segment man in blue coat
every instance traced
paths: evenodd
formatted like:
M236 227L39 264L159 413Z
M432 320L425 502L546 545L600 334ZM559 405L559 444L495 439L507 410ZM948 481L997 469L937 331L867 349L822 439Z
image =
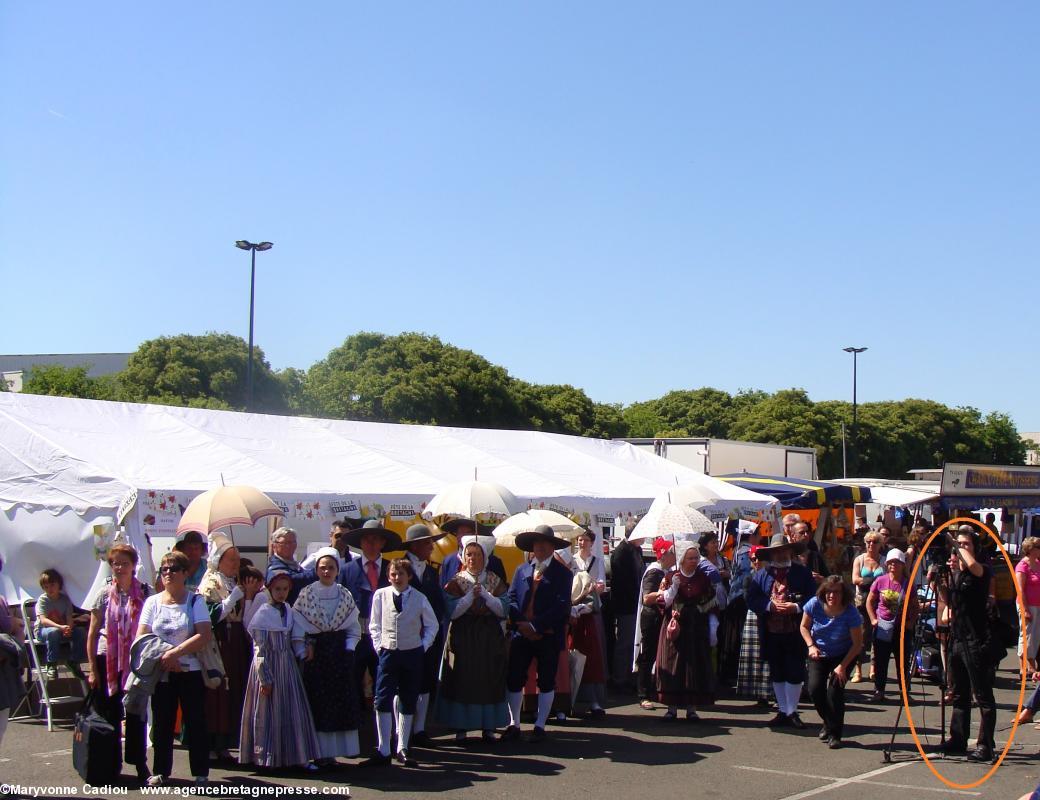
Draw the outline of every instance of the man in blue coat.
M379 520L368 520L361 528L350 531L341 537L347 546L361 550L362 556L347 563L340 582L350 591L359 613L362 636L356 647L354 659L355 667L356 690L363 707L364 695L364 673L369 672L374 686L378 667L378 656L373 647L368 625L371 609L372 598L376 590L390 585L388 574L389 562L382 557L382 553L401 549L401 540L398 534L383 527Z
M431 696L436 687L443 648L443 626L446 607L442 582L437 566L429 560L434 548L434 542L447 534L442 532L435 534L424 524L418 523L409 527L406 532L404 544L406 556L412 567L410 585L426 597L438 621L439 632L433 644L425 651L423 680L418 698L412 727L411 744L422 747L431 745L431 741L424 729Z
M755 572L748 587L746 597L748 607L758 615L763 658L768 662L779 711L769 723L770 727L788 726L800 729L806 727L798 715L798 703L805 678L808 649L799 631L804 606L816 593L816 583L809 569L792 558L805 550L805 542L789 543L781 532L772 537L769 547L758 549L757 558L768 562L767 568Z
M556 676L560 653L564 646L565 628L570 615L573 573L554 557L555 550L569 547L569 543L556 537L550 526L540 525L533 531L517 534L515 541L517 548L531 553L531 559L517 569L508 593L512 626L507 671L507 698L511 723L501 737L506 740L514 740L520 737L520 711L523 689L532 659L537 662L538 709L535 725L529 741L538 742L545 738L545 725L554 699Z

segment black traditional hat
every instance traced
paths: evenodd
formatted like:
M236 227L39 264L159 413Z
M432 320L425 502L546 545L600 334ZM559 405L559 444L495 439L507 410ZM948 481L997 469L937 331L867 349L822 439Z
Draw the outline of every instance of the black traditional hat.
M401 538L397 533L382 526L379 520L373 519L365 522L361 528L352 530L343 535L340 540L349 546L361 550L361 541L364 536L373 533L382 535L384 542L381 552L400 550L402 546Z
M570 542L557 537L551 526L547 525L539 525L533 530L517 534L515 538L515 546L523 551L530 552L533 548L535 542L541 540L552 544L554 550L557 550L571 547Z

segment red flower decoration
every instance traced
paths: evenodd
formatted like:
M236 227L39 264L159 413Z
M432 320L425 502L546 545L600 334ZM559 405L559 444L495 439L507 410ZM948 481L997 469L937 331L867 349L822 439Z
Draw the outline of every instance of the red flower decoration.
M313 502L313 507L315 510L319 510L320 508L320 502L315 502L314 504Z
M176 500L175 496L172 496L172 495L168 497L168 502L172 503L176 502Z
M301 502L297 502L295 507L296 507L297 510L302 510L303 508L303 503Z
M166 502L161 502L159 505L159 509L161 510L165 510L167 505Z
M148 493L148 497L151 498L155 498L156 494L155 491L149 491Z
M312 518L313 516L312 510L311 512L309 509L306 513L306 517L308 518Z

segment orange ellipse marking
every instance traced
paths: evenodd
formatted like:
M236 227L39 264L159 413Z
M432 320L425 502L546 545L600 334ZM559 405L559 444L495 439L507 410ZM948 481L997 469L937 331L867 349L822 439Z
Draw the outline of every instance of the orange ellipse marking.
M929 770L944 784L955 789L971 789L982 785L991 777L1001 765L1009 750L1018 726L1018 718L1024 703L1027 665L1025 647L1021 662L1021 679L1019 699L1009 738L997 761L982 778L971 783L961 784L949 780L939 773L926 753L917 733L908 700L907 687L905 672L905 637L901 636L899 648L900 655L899 670L900 685L904 706L912 737L917 748ZM978 521L968 517L957 517L942 524L930 535L914 562L907 584L908 588L913 586L919 566L932 541L945 530L957 523L966 523L978 528ZM986 528L986 533L995 540L1011 572L1019 602L1020 631L1025 629L1024 610L1024 599L1013 569L1009 555L997 536ZM901 629L906 631L906 620L909 603L904 603L901 618Z

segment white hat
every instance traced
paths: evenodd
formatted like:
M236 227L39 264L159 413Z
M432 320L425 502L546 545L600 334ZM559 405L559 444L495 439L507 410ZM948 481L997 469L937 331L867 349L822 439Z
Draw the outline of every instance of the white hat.
M326 546L317 550L314 554L314 564L316 570L318 562L323 558L328 557L333 558L338 572L340 568L340 554L334 547Z
M895 560L902 562L905 566L907 558L906 553L896 548L892 548L887 554L885 558L886 563L890 561Z
M235 545L224 533L217 532L209 535L208 551L207 558L207 567L214 570L218 568L220 560L224 553Z

